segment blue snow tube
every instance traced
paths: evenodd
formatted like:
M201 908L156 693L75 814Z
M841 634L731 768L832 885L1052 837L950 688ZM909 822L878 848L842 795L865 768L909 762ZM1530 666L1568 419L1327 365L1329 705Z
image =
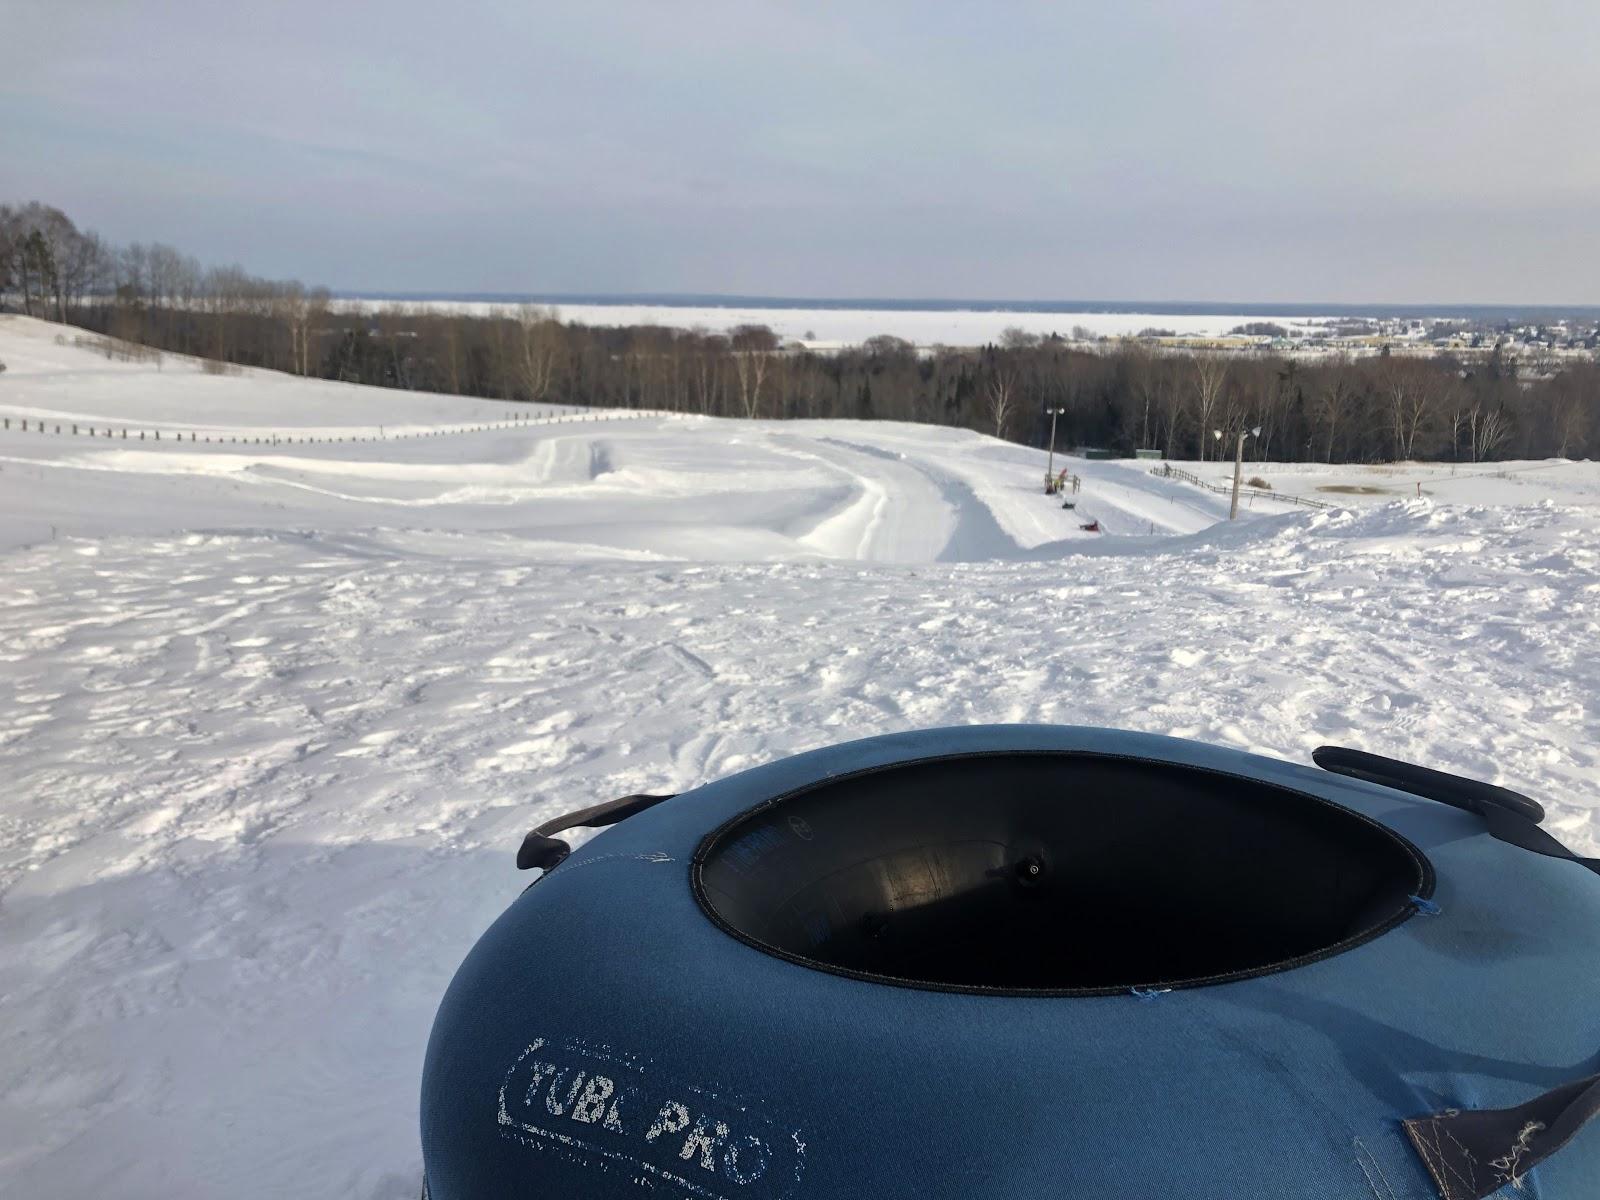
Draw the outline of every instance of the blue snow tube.
M668 798L638 797L584 811L530 834L521 861L548 868L475 945L444 997L426 1054L421 1112L426 1183L433 1200L499 1197L888 1198L1475 1200L1497 1192L1540 1200L1592 1200L1600 1194L1600 996L1600 875L1539 828L1540 807L1516 793L1352 751L1319 750L1321 770L1181 740L1087 728L1000 725L877 737L789 758ZM619 823L568 856L561 828Z

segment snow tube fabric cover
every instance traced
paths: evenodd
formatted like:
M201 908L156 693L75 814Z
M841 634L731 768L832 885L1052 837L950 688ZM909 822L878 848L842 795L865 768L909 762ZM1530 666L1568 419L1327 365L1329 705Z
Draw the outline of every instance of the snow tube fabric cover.
M1175 739L1084 728L998 725L879 737L804 754L717 781L628 816L545 873L480 938L445 994L426 1054L421 1119L427 1186L434 1200L533 1196L750 1198L961 1197L1475 1200L1515 1181L1533 1200L1579 1200L1600 1194L1600 958L1600 874L1489 832L1483 815L1371 781Z

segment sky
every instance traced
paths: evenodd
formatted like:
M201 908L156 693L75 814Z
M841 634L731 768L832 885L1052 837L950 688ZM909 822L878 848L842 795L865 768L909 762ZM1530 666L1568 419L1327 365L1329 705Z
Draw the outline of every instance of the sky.
M1104 0L1100 3L732 2L487 3L482 0L272 0L0 0L0 201L45 200L115 242L164 241L204 260L351 292L678 292L819 297L1600 304L1600 5L1590 0L1337 0Z

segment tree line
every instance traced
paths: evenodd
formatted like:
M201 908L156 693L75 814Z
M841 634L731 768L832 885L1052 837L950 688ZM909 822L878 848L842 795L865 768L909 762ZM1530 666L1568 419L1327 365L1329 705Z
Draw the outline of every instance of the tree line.
M993 346L919 348L892 336L877 336L856 347L822 353L783 343L768 327L752 325L727 330L591 326L561 321L555 311L530 304L477 315L433 306L387 305L369 312L333 302L326 289L257 278L238 267L208 267L164 244L111 245L47 205L0 206L0 295L21 312L75 324L114 338L214 360L370 385L502 399L760 418L844 418L901 420L964 427L1039 446L1047 439L1054 413L1058 446L1095 446L1120 454L1147 447L1176 460L1226 456L1237 430L1260 428L1246 448L1250 458L1323 461L1452 460L1600 456L1600 363L1566 359L1553 375L1536 377L1500 348L1469 360L1446 355L1308 359L1257 353L1170 353L1138 339L1102 342L1095 350L1010 329Z

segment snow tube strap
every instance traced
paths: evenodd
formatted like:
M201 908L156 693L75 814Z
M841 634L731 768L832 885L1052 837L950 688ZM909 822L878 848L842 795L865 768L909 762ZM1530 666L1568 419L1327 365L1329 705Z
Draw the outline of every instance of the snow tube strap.
M525 836L517 855L517 868L523 870L537 868L547 871L554 870L572 851L567 842L550 835L574 828L597 828L611 825L674 797L670 795L632 794L558 817L539 825Z
M1579 857L1538 825L1545 815L1542 806L1527 796L1501 787L1349 748L1324 746L1313 751L1312 760L1324 770L1432 799L1478 815L1493 838L1542 855L1573 861L1600 875L1600 860Z
M1403 1127L1437 1187L1441 1200L1484 1200L1506 1184L1518 1184L1525 1173L1561 1149L1585 1125L1600 1114L1600 1073L1557 1087L1521 1105L1501 1110L1455 1110L1402 1121Z

